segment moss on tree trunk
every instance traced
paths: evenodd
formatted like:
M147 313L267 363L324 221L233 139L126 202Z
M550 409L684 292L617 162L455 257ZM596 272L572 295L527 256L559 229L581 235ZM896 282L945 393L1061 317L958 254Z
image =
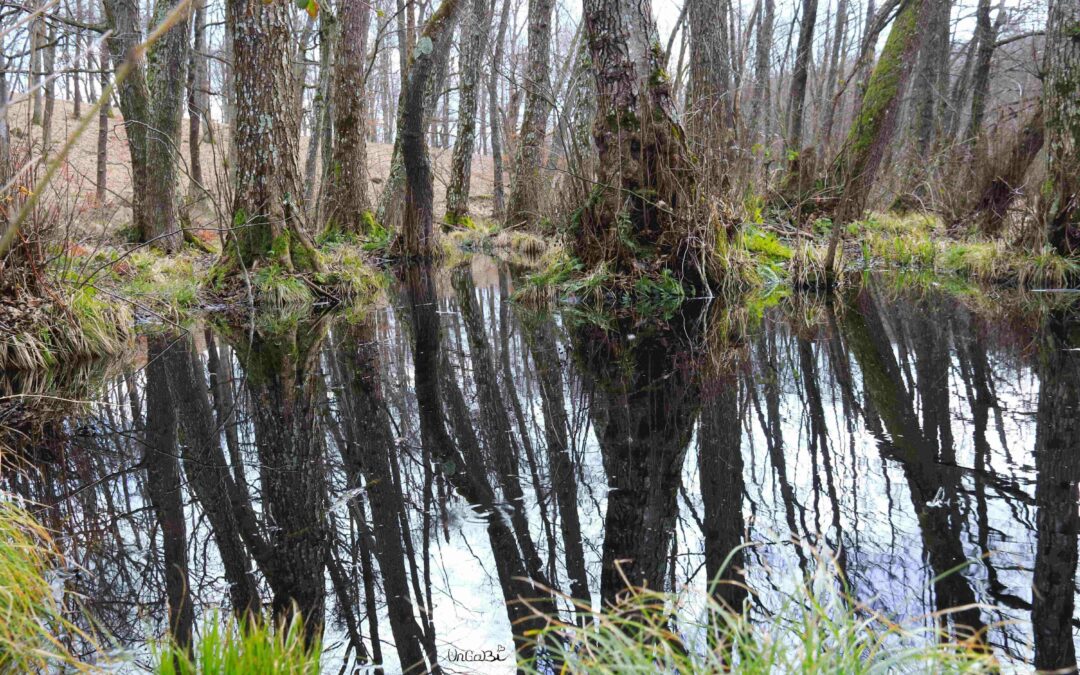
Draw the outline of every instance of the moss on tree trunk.
M224 278L265 265L277 265L284 271L300 274L322 271L322 265L312 242L304 230L303 194L298 164L299 120L294 98L294 81L290 64L291 42L289 3L257 0L230 0L229 28L233 38L236 114L234 140L236 159L234 182L233 223L215 275Z
M1043 191L1050 207L1048 236L1051 244L1062 254L1072 256L1080 254L1080 4L1072 0L1051 0L1047 27L1045 76L1043 88L1048 166L1048 177Z
M683 130L675 115L672 94L649 1L632 3L627 0L584 0L584 18L589 51L594 67L597 97L593 134L598 155L597 188L578 216L574 252L590 269L604 263L617 273L636 275L658 267L676 270L680 275L696 266L683 259L691 239L689 221L679 216L693 190L694 176L690 170Z

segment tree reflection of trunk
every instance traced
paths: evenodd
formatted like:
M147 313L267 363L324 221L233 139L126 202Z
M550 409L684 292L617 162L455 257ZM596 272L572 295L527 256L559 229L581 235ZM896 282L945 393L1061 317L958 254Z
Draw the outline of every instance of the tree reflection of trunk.
M184 515L179 463L177 459L177 410L169 389L170 362L175 359L174 347L170 349L170 337L153 336L148 339L148 359L146 369L146 422L144 435L145 451L143 462L147 476L147 491L161 533L165 580L170 632L179 646L190 648L194 615L189 589L186 525Z
M459 272L452 278L468 340L471 364L478 397L480 429L505 501L505 505L531 577L537 579L543 577L543 566L531 536L525 510L524 497L519 478L519 463L506 405L499 391L492 351L487 339L479 309L472 291L471 279Z
M271 329L257 325L250 333L240 330L233 332L232 347L244 372L260 466L263 512L266 518L272 555L266 561L263 572L272 591L275 616L288 618L296 608L303 616L308 639L312 639L321 632L325 608L325 564L328 551L325 518L324 436L317 412L319 377L317 360L326 325L323 319L284 317Z
M234 471L234 480L246 501L251 502L246 479L243 471L244 463L242 459L236 421L236 403L234 392L232 363L224 346L219 346L212 329L207 327L204 334L206 341L208 359L207 366L210 378L210 388L217 426L224 430L228 455Z
M363 487L371 512L375 556L381 572L391 630L403 672L440 672L433 635L426 635L417 622L413 607L425 613L424 599L411 597L406 566L406 554L402 544L402 517L406 508L402 493L392 476L390 454L396 452L396 445L382 392L379 352L370 322L344 328L347 333L334 347L330 365L336 382L340 387L342 428L345 442L341 447L350 489Z
M518 429L518 434L526 459L548 548L547 576L551 579L557 578L556 565L557 545L555 540L554 529L548 507L548 500L540 476L541 466L534 448L518 393L516 381L511 368L511 358L510 337L512 330L510 323L510 311L509 270L500 266L499 275L499 316L498 333L500 338L499 363L501 374L501 390L513 413ZM495 293L490 293L494 303Z
M862 311L848 311L843 321L848 344L861 370L866 394L875 412L880 418L889 437L878 440L884 454L899 462L905 474L914 511L919 520L924 550L932 570L939 622L952 620L954 632L960 638L981 640L984 628L974 593L961 569L967 561L961 538L963 521L959 509L955 469L941 466L937 460L936 442L929 440L920 427L911 396L904 390L901 373L872 294L866 289L860 296Z
M797 500L794 488L789 480L780 411L779 368L777 362L776 325L766 324L766 333L762 335L759 347L761 367L765 371L761 378L765 396L767 417L763 416L755 382L748 382L751 399L765 437L767 449L776 474L785 511L785 517L792 539L798 539L807 535L804 510ZM807 557L802 546L796 544L795 549L803 575L809 572Z
M608 481L601 577L601 595L605 604L615 603L628 587L664 591L665 577L677 513L677 498L683 464L698 408L698 393L691 350L680 330L661 324L626 327L618 332L607 332L595 327L580 327L574 331L574 348L585 377L593 383L590 410Z
M745 529L743 514L744 481L741 439L742 431L739 406L739 377L732 375L710 384L718 389L715 397L703 401L698 433L700 478L703 507L703 531L706 571L714 598L723 606L740 612L748 595L743 570L745 563L744 550L740 548Z
M440 377L450 373L440 373L440 325L430 267L409 266L400 269L405 295L405 308L413 333L414 388L416 393L422 443L430 449L432 458L459 494L485 519L488 537L496 566L516 649L521 659L531 660L533 652L528 635L546 626L547 618L555 614L555 603L549 591L534 584L511 524L496 501L495 493L476 457L465 457L447 432L448 422L440 392ZM466 422L457 420L455 430Z
M1075 606L1077 559L1077 541L1080 525L1077 508L1077 486L1080 479L1080 354L1068 342L1064 323L1056 316L1049 321L1049 336L1040 363L1040 390L1037 409L1036 454L1036 553L1033 583L1034 664L1037 669L1059 672L1076 672L1077 665L1072 622Z
M801 373L800 378L804 384L810 419L810 438L811 454L815 455L820 451L825 477L825 488L830 503L831 523L836 536L835 547L835 558L838 570L843 579L847 582L846 555L843 531L841 522L840 503L835 484L832 456L832 451L829 446L829 437L820 385L816 359L810 341L802 337L797 337ZM815 477L815 489L819 489L820 485Z
M565 564L570 583L570 594L580 608L592 608L592 599L588 584L578 507L578 497L575 466L570 454L568 421L565 406L561 368L562 364L557 349L551 317L529 317L522 320L539 384L551 486L556 502L565 552Z
M251 563L243 544L246 540L251 549L258 552L257 558L263 567L271 553L258 532L256 518L248 497L235 483L222 450L218 428L208 395L208 389L192 337L178 341L170 350L168 382L176 408L183 440L180 450L185 472L192 492L207 518L222 561L234 612L241 618L251 613L259 615L261 604L256 581L250 573Z
M992 554L990 541L991 529L989 507L987 496L988 475L991 450L987 437L990 410L995 400L988 383L990 370L987 360L986 345L979 332L972 324L972 316L966 313L956 319L954 333L957 337L957 356L971 411L974 463L972 476L979 549L986 569L988 589L995 601L1013 606L1026 603L1008 591L1008 587L1000 581Z

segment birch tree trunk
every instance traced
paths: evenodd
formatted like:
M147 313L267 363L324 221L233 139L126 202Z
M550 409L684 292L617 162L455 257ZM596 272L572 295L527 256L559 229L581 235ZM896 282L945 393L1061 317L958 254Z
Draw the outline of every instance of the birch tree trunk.
M341 4L338 18L341 30L333 72L333 117L334 139L327 197L327 226L353 232L363 232L367 229L365 216L369 211L366 123L368 118L365 87L367 59L367 42L372 8L365 2L346 2Z
M471 166L477 128L476 111L480 86L480 65L487 48L490 20L490 3L486 0L470 0L470 11L462 28L463 44L460 49L460 82L458 104L458 130L454 145L451 163L451 173L446 193L446 224L456 225L468 216L470 188Z
M1049 242L1062 254L1072 256L1080 254L1080 4L1069 0L1050 0L1046 41L1046 61L1043 88L1048 166L1048 176L1044 189L1049 202Z
M551 18L554 5L553 0L529 0L528 35L528 61L524 83L525 91L525 106L520 135L516 144L512 186L507 205L506 224L510 228L537 222L539 215L541 169L550 105L549 73L550 69Z

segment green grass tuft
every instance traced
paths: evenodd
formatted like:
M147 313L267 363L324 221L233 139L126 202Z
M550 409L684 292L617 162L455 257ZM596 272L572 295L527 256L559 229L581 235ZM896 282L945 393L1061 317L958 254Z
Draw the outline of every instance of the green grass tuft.
M172 643L157 644L155 655L157 675L221 675L242 674L279 675L314 675L320 672L320 646L317 640L311 645L305 643L304 623L298 613L288 625L274 625L271 621L249 622L242 626L233 618L223 619L215 612L204 622L200 636L191 653Z
M64 591L55 589L50 579L63 562L48 533L26 510L15 503L8 494L0 494L0 672L85 672L90 668L79 661L69 650L61 636L89 641L89 637L66 618L60 600Z
M655 673L843 673L847 674L908 672L973 673L996 671L998 662L977 644L957 642L934 629L904 627L845 595L834 563L819 563L811 575L778 598L769 598L770 608L761 613L750 602L747 608L729 608L713 597L686 591L677 594L638 590L600 613L582 609L586 619L579 624L555 622L535 636L538 657L525 668L532 673L551 672L554 663L560 672L615 674L632 672Z

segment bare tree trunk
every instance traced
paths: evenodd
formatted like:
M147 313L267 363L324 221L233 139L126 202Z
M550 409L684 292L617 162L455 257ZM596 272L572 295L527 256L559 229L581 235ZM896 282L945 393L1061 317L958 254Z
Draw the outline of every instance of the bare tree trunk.
M317 188L326 189L325 185L319 185L327 175L317 176L319 153L323 138L324 127L330 125L331 100L331 59L336 32L326 14L321 14L320 21L319 76L312 104L312 122L304 168L305 203L310 205L316 202Z
M932 3L934 10L929 19L919 53L918 71L914 79L912 95L914 106L914 126L913 161L917 180L921 180L925 173L920 167L925 167L934 138L936 101L944 93L937 90L939 73L943 66L948 64L949 42L949 23L951 4L949 0L936 0Z
M389 174L379 198L375 219L387 228L399 228L402 224L405 205L406 169L402 153L403 143L402 134L403 128L406 123L404 101L408 92L404 86L399 96L396 126L395 143L391 159ZM430 125L441 96L443 83L446 78L452 41L450 36L444 39L433 39L433 48L430 57L432 63L421 103L423 119L419 121L421 128L426 130ZM451 23L457 22L457 6L455 2L450 15ZM452 34L453 25L444 29Z
M1044 107L1048 153L1048 175L1045 191L1049 200L1049 241L1061 254L1073 256L1080 253L1080 4L1069 0L1051 0L1047 28L1045 77L1043 85Z
M37 17L31 25L30 47L31 51L30 58L30 85L33 91L32 96L32 125L42 125L43 107L42 75L43 67L43 52L45 40L45 20L41 17Z
M169 28L152 47L148 59L146 77L150 85L150 112L146 143L146 229L141 234L144 240L167 252L178 250L182 242L178 206L178 166L181 160L180 149L188 63L190 59L189 23L186 17ZM150 25L157 26L182 0L156 0Z
M339 228L353 232L364 232L367 228L365 217L369 211L366 123L367 119L366 87L367 41L372 9L366 2L343 2L339 11L340 38L337 42L337 54L333 68L333 110L334 139L327 197L327 224L329 228Z
M104 204L107 196L107 173L109 120L111 109L110 100L106 99L99 107L97 148L96 163L96 203L100 205ZM102 44L100 51L100 73L101 91L105 92L108 85L109 57L106 45Z
M819 146L823 145L823 153L827 152L831 139L836 112L837 102L835 95L838 79L842 73L841 60L844 54L843 49L847 27L848 9L847 0L839 0L835 19L834 36L829 67L826 76L826 89L823 101L825 108L825 117L818 131Z
M190 182L188 196L192 201L198 199L203 182L202 167L200 152L201 124L209 111L203 103L202 89L206 88L207 69L205 53L207 48L206 35L206 0L197 0L194 12L193 42L188 77L189 152Z
M460 48L458 115L458 128L451 161L451 173L446 192L446 224L456 225L468 216L472 157L474 152L476 129L476 112L480 83L480 66L487 49L490 21L490 3L486 0L470 0L470 11L462 28L462 44Z
M82 29L76 28L73 35L74 49L75 53L72 62L74 70L71 79L73 91L73 119L80 119L82 115L82 91L81 80L82 74L78 71L82 69L84 62ZM81 0L75 0L75 18L80 21L84 21L83 5Z
M44 51L44 109L42 119L42 152L45 157L50 153L52 142L52 126L55 104L55 65L57 45L57 33L55 27L50 27L46 39L47 45Z
M715 194L726 182L726 166L734 132L734 92L732 88L732 65L730 61L730 38L727 28L727 0L688 0L689 49L690 55L686 116L690 145L704 170L705 190Z
M757 137L761 140L767 139L771 132L771 65L773 34L775 15L775 0L764 0L764 7L759 24L755 54L754 96L752 100L751 117L756 122L756 126L759 130Z
M962 141L966 145L972 145L980 133L989 91L990 74L998 26L1005 16L1004 8L999 8L996 25L992 25L990 17L991 7L991 0L980 0L977 11L975 33L973 37L977 42L974 69L972 77L972 96L970 117Z
M109 42L113 65L118 68L129 58L134 65L119 87L120 105L124 120L132 169L132 220L141 240L167 252L178 250L182 240L178 217L176 188L181 125L189 50L188 23L186 17L176 21L152 46L146 64L141 55L142 32L138 0L102 0L112 33ZM183 0L156 0L150 25L155 27L173 11Z
M434 54L444 50L437 48L436 43L447 46L452 37L458 0L443 0L439 8L428 20L415 48L400 106L401 126L399 133L401 155L405 176L405 209L402 230L394 245L396 255L406 258L429 259L435 254L435 238L432 226L433 216L433 192L431 164L425 134L425 102L428 98L429 81L436 66Z
M507 0L503 2L495 44L494 53L487 85L489 100L489 115L493 171L493 217L498 223L504 218L505 202L505 185L503 173L502 122L499 103L498 86L499 71L503 66L503 59L506 31L511 3Z
M695 268L693 256L687 256L688 226L676 216L694 190L692 173L688 167L683 131L675 115L669 82L663 67L663 58L649 0L584 0L584 21L596 79L597 105L593 131L598 154L597 187L580 220L580 231L575 242L575 252L589 269L603 261L614 263L614 269L621 272L639 269L638 247L655 247L656 262L684 275ZM702 279L703 270L695 269Z
M511 190L507 204L506 225L512 227L532 224L539 218L542 158L550 106L550 93L549 76L550 66L551 18L554 5L553 0L529 0L529 26L528 63L524 80L525 94L525 108L515 156Z
M222 264L224 273L240 273L238 262L246 269L263 262L280 265L287 272L307 272L322 269L316 251L303 226L303 196L298 165L299 120L294 97L294 80L289 61L292 45L290 6L286 3L266 3L259 0L229 0L234 59L233 76L236 92L236 123L234 131L236 153L234 202L232 208L234 225L223 253Z
M797 153L802 150L802 130L808 78L812 57L813 40L818 8L818 0L803 0L799 35L790 93L790 109L787 142L788 149Z

